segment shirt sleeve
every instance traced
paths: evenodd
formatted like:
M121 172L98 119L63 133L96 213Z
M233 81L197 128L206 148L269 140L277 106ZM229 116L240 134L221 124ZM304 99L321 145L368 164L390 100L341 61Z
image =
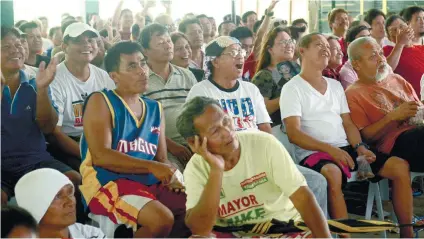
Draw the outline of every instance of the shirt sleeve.
M188 94L186 98L186 102L187 102L193 98L195 98L197 96L207 96L204 94L204 90L203 92L202 88L207 86L200 87L198 87L202 85L198 85L203 83L201 82L199 83L195 84L191 89Z
M49 89L51 90L51 96L52 104L58 114L58 119L57 126L62 126L63 122L64 113L64 109L66 100L66 96L64 95L64 91L59 82L56 78L50 85Z
M359 101L353 96L351 91L350 93L349 90L347 93L348 105L350 109L351 113L350 115L352 120L359 130L361 130L366 127L370 125L371 125L371 123L368 118L367 114Z
M297 168L293 160L287 151L279 141L275 137L269 136L265 146L267 149L267 157L270 163L270 170L272 174L271 180L280 188L283 194L289 197L295 192L302 186L307 186L307 183L304 177Z
M254 87L254 93L255 97L254 101L256 112L257 110L256 116L257 114L257 124L270 123L272 122L268 112L265 104L264 99L259 90L255 85L251 85Z
M341 83L337 82L336 81L338 90L340 97L340 101L341 107L340 105L341 113L342 114L350 113L350 110L347 101L346 95L342 86Z
M272 80L272 75L269 71L265 70L262 70L255 75L252 80L252 83L256 85L258 88L263 97L270 99L272 98L272 94L274 83L273 78Z
M297 116L302 117L302 112L301 99L297 89L291 84L285 84L282 89L280 97L280 103L279 101L280 106L281 118L282 120L289 117L293 116Z
M206 166L202 167L199 163L200 160L203 160L199 155L195 154L190 160L184 172L184 177L186 198L186 211L196 206L199 201L204 189L207 182L207 176L205 177L206 174L208 174L208 169Z

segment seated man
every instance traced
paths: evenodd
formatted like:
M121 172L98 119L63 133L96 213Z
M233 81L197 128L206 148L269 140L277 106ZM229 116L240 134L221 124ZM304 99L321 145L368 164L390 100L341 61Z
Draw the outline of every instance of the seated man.
M393 181L393 198L395 211L400 223L411 223L412 217L412 202L411 187L409 179L409 166L407 162L395 156L389 157L376 151L370 151L368 146L362 142L361 136L350 116L349 109L343 89L340 83L321 75L322 70L327 67L330 56L329 45L325 37L318 33L312 33L301 38L299 42L299 52L302 64L301 73L290 80L282 89L280 101L281 114L285 124L290 141L297 145L296 154L301 164L319 172L327 179L329 200L330 216L335 219L348 218L347 210L342 191L342 186L346 180L346 176L350 176L350 170L356 169L356 158L363 155L371 165L373 173L380 176L370 180L378 181L382 176ZM411 227L401 228L401 237L412 237L412 231Z
M24 209L14 206L1 206L1 218L3 218L1 225L1 238L36 238L38 233L38 227L37 223L30 213Z
M113 82L105 71L89 63L99 54L97 44L98 32L86 24L77 22L69 25L65 30L63 36L63 43L62 47L66 55L66 60L58 65L54 81L52 83L52 95L53 101L58 110L59 118L57 125L52 134L53 137L49 138L50 144L48 149L51 154L75 170L79 170L81 162L79 147L79 141L83 130L82 111L84 102L89 94L106 88L111 89L116 88Z
M331 236L324 216L301 174L282 145L271 135L256 131L235 132L232 118L224 111L215 99L203 97L196 97L186 103L181 114L177 120L177 128L181 135L186 138L195 154L189 162L184 173L186 185L187 201L186 206L187 210L186 223L194 235L205 237L211 235L214 225L223 226L230 226L269 221L274 218L282 221L297 220L304 220L315 238L327 238Z
M166 123L166 142L169 160L176 165L179 170L183 171L192 154L184 139L178 133L176 129L175 121L184 103L189 91L197 82L193 74L189 70L174 65L169 62L173 59L173 51L174 45L168 32L167 28L157 23L144 27L140 35L139 42L148 60L148 64L150 71L148 76L149 86L145 92L145 96L153 100L159 101L163 105Z
M53 158L46 150L46 145L44 134L52 132L57 122L57 115L51 104L49 90L49 86L54 77L56 69L56 64L53 60L49 67L45 68L45 63L40 64L40 68L36 79L28 79L22 68L25 60L23 47L19 38L20 34L17 30L9 27L1 26L1 72L2 74L1 99L1 189L2 189L1 200L2 205L6 204L9 198L14 196L13 188L17 182L22 176L31 171L40 168L53 168L58 170L68 176L75 185L79 185L81 181L81 177L78 172L74 171L69 167Z
M410 83L409 83L401 76L390 72L384 55L379 55L382 51L381 47L369 38L359 39L354 41L349 48L349 57L352 61L352 64L359 77L357 84L353 84L346 92L347 97L352 116L353 121L359 129L364 138L369 142L377 145L378 150L386 154L396 156L404 159L409 162L411 170L418 172L424 172L424 128L411 123L410 119L416 115L419 109L424 107ZM423 116L421 116L421 125L423 125Z
M46 168L35 170L24 175L17 183L15 188L16 200L18 205L29 212L38 224L39 238L106 238L100 229L87 225L76 223L76 199L74 196L75 187L67 177L58 171L53 169Z
M88 97L84 114L84 133L81 139L81 156L83 161L80 170L83 177L83 182L80 188L84 197L84 202L93 214L107 216L116 224L124 224L128 227L132 227L135 232L134 237L164 237L171 236L184 237L188 234L184 224L185 208L185 194L174 193L169 188L175 169L167 159L166 154L165 127L161 104L155 101L139 97L146 89L149 71L146 61L141 52L141 48L137 43L126 41L115 44L109 51L105 59L105 67L117 86L116 90L103 90Z
M241 76L244 60L245 51L241 47L240 43L237 39L230 37L222 36L217 38L206 47L206 55L212 59L208 64L209 69L211 73L209 80L202 81L193 86L188 95L187 100L200 96L208 97L217 100L226 113L232 118L236 131L249 130L260 130L272 134L272 130L270 125L271 119L265 106L264 99L259 90L253 83L239 80ZM327 213L327 199L325 187L325 179L317 173L298 165L298 168L307 180L308 185L313 192L325 214Z

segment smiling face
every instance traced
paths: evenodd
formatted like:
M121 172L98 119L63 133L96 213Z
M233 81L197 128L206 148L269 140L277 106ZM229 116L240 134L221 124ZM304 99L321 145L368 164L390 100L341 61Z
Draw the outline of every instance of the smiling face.
M176 65L181 67L186 68L189 66L189 62L191 58L192 54L191 48L189 42L183 37L181 37L175 42L174 47L174 56L171 62Z
M362 79L366 79L372 81L380 81L385 79L390 72L384 53L382 49L378 43L374 42L367 42L362 44L360 50L360 58L351 62L361 80Z
M329 39L328 42L330 46L330 50L331 56L328 63L328 67L332 68L330 69L335 69L340 66L342 65L342 61L343 55L340 44L339 43L336 39Z
M30 54L35 54L39 53L42 49L42 38L41 33L39 28L31 28L33 29L28 28L24 30L27 35L27 40L29 48Z
M68 184L61 189L51 203L47 211L43 217L40 221L40 226L46 226L60 228L64 228L70 226L76 222L76 200L74 194L74 188L72 185Z
M326 38L322 35L318 34L313 36L309 45L309 46L304 48L300 48L299 51L301 55L302 63L302 67L314 66L316 69L321 71L325 69L328 65L329 60L331 55L330 50L330 46Z
M154 33L150 40L149 47L148 49L145 49L145 53L147 57L153 61L162 62L169 62L173 59L174 55L173 49L174 47L170 36L169 33L166 33L161 35L157 33Z
M220 74L225 74L225 77L232 80L237 79L241 77L243 72L244 58L246 55L244 49L243 50L239 44L233 44L225 48L225 49L220 56L213 60L213 64L215 68L215 70L220 72Z
M293 40L291 38L287 33L283 31L284 32L280 32L277 34L272 47L270 47L268 51L270 52L271 58L275 59L279 62L290 60L293 58L295 45Z
M81 35L75 38L70 38L67 42L62 44L62 47L67 56L67 59L73 61L84 63L90 63L96 56L98 52L98 48L96 38L90 32L86 32Z
M20 39L13 34L10 33L3 37L1 41L1 68L2 72L13 72L17 71L22 68L25 60L25 51L21 43Z
M378 16L372 20L371 29L371 36L376 39L381 39L385 37L385 18L381 15Z
M342 12L338 12L340 13L337 13L334 19L334 21L331 25L333 33L338 36L341 37L341 35L345 33L347 31L349 27L349 23L348 14Z

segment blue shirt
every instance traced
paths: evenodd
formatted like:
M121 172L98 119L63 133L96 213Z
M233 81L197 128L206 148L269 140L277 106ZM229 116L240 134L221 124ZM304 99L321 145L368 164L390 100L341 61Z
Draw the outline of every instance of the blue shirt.
M20 79L20 84L13 98L9 87L5 85L3 92L1 106L1 149L2 169L7 169L11 170L20 166L20 168L38 163L44 160L48 160L52 159L51 155L46 151L46 142L43 134L36 121L36 108L37 92L35 79L28 80L24 72L21 69L19 73Z

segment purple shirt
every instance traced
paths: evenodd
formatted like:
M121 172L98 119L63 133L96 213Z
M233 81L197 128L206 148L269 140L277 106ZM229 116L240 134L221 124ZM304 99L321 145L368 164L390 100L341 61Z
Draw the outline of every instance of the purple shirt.
M357 82L358 77L352 65L350 60L348 60L343 66L340 71L339 73L340 75L340 81L344 89L346 90L348 86L349 86L355 82L356 80Z

